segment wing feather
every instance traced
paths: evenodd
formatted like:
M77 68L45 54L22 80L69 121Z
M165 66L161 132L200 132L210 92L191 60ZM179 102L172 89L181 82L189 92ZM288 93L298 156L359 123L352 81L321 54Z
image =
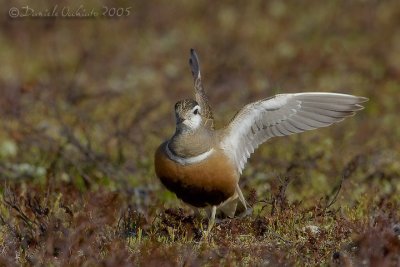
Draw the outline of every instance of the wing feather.
M367 98L344 94L332 93L299 93L297 94L280 94L273 97L248 104L237 113L230 123L223 131L223 137L221 141L221 146L237 167L237 171L241 173L248 159L257 147L272 137L289 135L328 126L341 121L347 117L351 116L364 107L360 104L367 101Z

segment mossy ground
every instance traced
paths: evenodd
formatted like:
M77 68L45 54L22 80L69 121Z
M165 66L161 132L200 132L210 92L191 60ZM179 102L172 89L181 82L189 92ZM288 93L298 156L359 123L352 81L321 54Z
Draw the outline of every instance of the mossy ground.
M398 266L400 262L400 122L400 5L398 1L314 1L198 2L136 1L110 1L81 3L86 7L132 7L132 13L126 18L70 19L11 19L5 16L12 4L2 3L0 46L0 113L0 177L2 185L0 200L0 265L75 266L125 266L268 265L272 266L337 265ZM222 220L215 226L208 240L203 240L201 229L206 228L208 221L192 217L190 209L163 188L154 175L153 154L158 145L174 131L173 106L177 100L193 96L192 80L188 65L189 50L197 48L200 57L204 82L219 125L224 125L243 104L281 92L325 91L349 93L370 98L365 110L339 124L313 132L270 140L253 155L239 182L254 211L249 217ZM38 10L54 5L43 0L28 3ZM73 1L62 1L59 6L77 7Z

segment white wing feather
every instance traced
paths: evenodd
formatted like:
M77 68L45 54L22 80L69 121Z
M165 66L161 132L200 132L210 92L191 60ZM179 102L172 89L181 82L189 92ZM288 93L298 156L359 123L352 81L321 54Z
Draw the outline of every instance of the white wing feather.
M268 99L261 100L247 105L239 111L225 130L224 137L221 141L221 146L225 152L237 166L237 171L241 173L248 159L255 149L270 138L277 136L284 136L331 125L333 123L340 122L345 118L354 115L356 111L364 108L359 104L368 100L367 98L354 96L345 94L329 93L299 93L295 94L280 94Z

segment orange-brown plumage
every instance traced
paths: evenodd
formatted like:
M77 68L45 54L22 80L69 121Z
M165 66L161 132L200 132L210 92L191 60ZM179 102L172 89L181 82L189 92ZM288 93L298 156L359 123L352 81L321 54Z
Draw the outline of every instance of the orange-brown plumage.
M161 181L168 189L176 194L178 198L191 205L197 207L205 207L211 205L219 205L233 195L239 178L235 171L235 169L231 162L221 150L215 150L213 154L206 159L200 162L194 164L182 165L170 159L166 152L167 141L157 149L155 156L155 170L157 175Z

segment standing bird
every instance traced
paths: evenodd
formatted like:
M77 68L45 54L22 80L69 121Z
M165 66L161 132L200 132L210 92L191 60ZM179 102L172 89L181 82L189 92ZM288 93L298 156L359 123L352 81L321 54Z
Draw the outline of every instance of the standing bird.
M209 221L206 235L214 225L217 208L230 217L234 217L239 200L247 211L247 205L240 188L238 182L247 160L257 147L272 137L289 135L328 126L354 114L364 108L360 104L367 101L367 98L345 94L313 92L289 94L281 94L251 103L243 107L226 126L221 129L214 129L214 118L202 85L199 61L195 51L191 49L189 62L194 80L195 94L195 100L189 99L178 101L175 106L176 130L172 137L160 145L155 154L155 168L156 174L166 188L175 193L181 200L195 208L205 208L209 215Z

